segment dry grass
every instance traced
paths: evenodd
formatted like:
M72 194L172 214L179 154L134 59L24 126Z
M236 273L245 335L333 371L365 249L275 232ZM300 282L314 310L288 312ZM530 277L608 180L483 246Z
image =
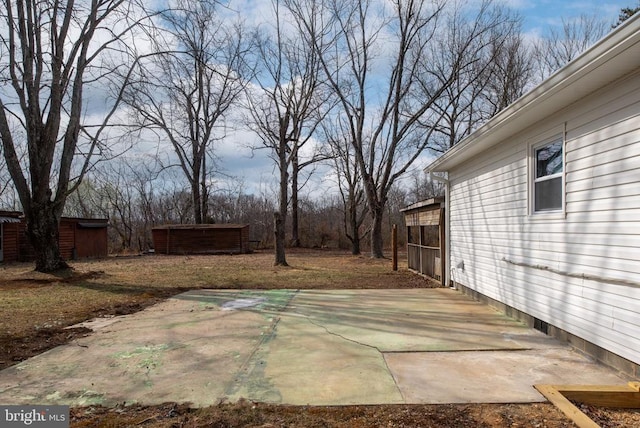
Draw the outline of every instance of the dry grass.
M317 288L358 288L405 287L407 282L415 283L415 277L405 269L395 272L391 271L391 260L375 260L365 256L352 256L345 253L299 250L288 254L289 267L273 267L273 254L266 252L243 255L191 256L151 256L82 263L74 266L77 270L90 271L104 271L108 276L106 280L131 286L197 288L258 288L263 289L286 288L300 289Z
M22 337L35 330L54 329L71 325L97 315L132 312L156 301L189 289L206 288L272 289L283 288L301 289L318 288L398 288L427 286L426 281L402 268L398 272L391 271L391 260L375 260L365 256L352 256L346 253L317 251L296 251L288 255L289 267L273 267L273 254L266 252L243 255L194 256L149 256L107 259L72 263L73 271L72 275L58 276L34 272L32 264L14 264L0 267L0 337ZM400 266L407 266L401 260Z

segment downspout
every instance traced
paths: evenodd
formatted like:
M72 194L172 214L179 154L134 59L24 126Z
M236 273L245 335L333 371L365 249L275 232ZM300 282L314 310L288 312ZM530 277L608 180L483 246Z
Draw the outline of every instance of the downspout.
M443 183L445 186L445 228L446 226L445 235L445 253L444 257L445 261L445 268L443 273L443 285L452 287L450 271L451 273L450 254L450 181L446 178L436 175L434 171L429 170L429 176L431 180L437 181Z

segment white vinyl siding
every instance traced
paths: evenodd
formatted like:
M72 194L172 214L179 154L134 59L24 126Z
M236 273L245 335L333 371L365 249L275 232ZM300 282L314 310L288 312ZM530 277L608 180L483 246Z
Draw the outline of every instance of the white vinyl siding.
M640 86L640 74L636 74L611 85L560 112L550 112L547 119L526 130L516 133L507 141L499 142L483 154L450 170L450 263L452 280L569 332L640 365ZM561 216L530 215L531 169L531 147L559 128L565 128L565 211ZM455 267L464 261L464 270Z

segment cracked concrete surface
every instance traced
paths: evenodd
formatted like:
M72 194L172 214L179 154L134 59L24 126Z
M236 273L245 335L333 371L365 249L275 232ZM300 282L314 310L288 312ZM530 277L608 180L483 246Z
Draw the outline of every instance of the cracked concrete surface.
M252 290L201 290L185 293L139 313L110 319L105 323L93 323L94 333L0 372L0 404L69 404L73 405L131 403L155 404L168 401L189 402L198 407L242 398L271 403L325 405L401 403L508 402L545 401L531 386L535 383L568 384L616 384L627 381L605 367L596 364L562 344L450 289L389 290Z

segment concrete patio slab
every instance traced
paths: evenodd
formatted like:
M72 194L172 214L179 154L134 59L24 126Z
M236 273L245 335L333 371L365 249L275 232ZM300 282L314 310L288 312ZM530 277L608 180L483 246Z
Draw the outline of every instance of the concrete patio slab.
M0 372L0 404L68 404L73 405L131 403L155 404L169 401L190 402L199 407L242 398L270 403L328 405L402 403L507 402L544 401L532 387L533 383L627 383L613 372L586 359L568 347L448 288L400 290L268 290L200 290L184 293L141 312L93 324L94 333L30 359Z
M594 385L613 384L625 384L619 376L604 366L598 365L569 348L564 347L521 351L478 351L454 353L441 352L429 353L385 353L385 358L407 403L473 403L482 402L493 403L542 402L546 400L532 385L549 383Z
M375 348L381 352L498 350L531 349L562 345L553 339L532 329L481 303L470 299L454 290L439 288L440 289L382 290L316 290L300 292L292 302L287 312L298 314L311 322L321 326L330 333Z
M255 401L274 403L327 405L352 404L403 403L402 397L393 377L389 371L382 354L372 347L356 343L338 336L328 333L326 329L303 318L284 314L277 325L277 335L259 348L244 378L237 389L229 398L232 402L242 397Z
M22 404L33 403L82 405L95 404L113 405L119 403L161 403L167 401L190 402L197 406L209 405L225 397L235 375L249 358L265 334L269 334L275 322L269 311L223 311L207 296L202 296L194 293L169 300L136 314L118 317L117 322L106 325L89 336L56 348L0 372L0 402L8 404ZM233 299L234 293L229 293L228 298Z

